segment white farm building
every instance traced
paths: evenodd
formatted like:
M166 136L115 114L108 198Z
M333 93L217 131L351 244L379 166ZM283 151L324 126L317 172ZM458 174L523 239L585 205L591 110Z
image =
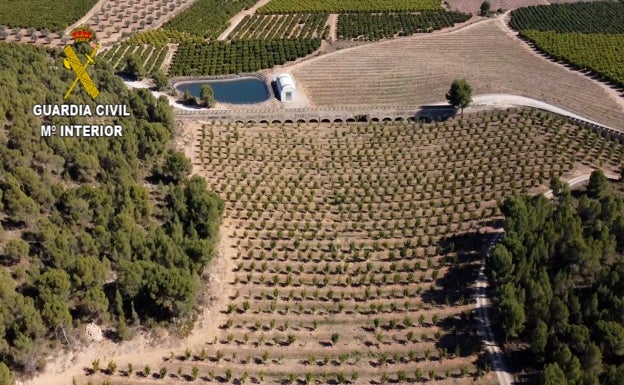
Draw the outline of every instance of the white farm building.
M286 102L293 101L296 96L296 88L293 80L291 76L287 74L281 74L276 77L275 81L278 93L281 101Z

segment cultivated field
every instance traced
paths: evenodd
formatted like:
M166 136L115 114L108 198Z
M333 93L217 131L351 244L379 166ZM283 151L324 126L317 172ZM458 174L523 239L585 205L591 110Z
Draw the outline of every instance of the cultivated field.
M534 44L536 48L558 61L564 62L581 71L591 71L600 77L624 88L624 3L612 2L591 2L585 3L565 4L524 8L511 12L510 26L520 32L520 36Z
M126 44L121 44L113 47L102 54L99 58L103 59L111 64L115 69L120 70L125 62L125 58L132 53L138 56L145 69L148 74L159 69L163 63L164 59L169 51L167 46L138 45Z
M569 3L583 1L588 1L586 0L489 0L491 5L491 10L495 11L499 9L505 10L510 10L533 5L545 5L559 3ZM474 15L479 15L480 7L484 0L444 0L443 2L446 8L450 10L457 10L462 12L471 13Z
M128 37L137 32L150 30L158 27L178 13L192 4L193 0L105 0L100 3L83 24L95 30L99 42L104 45L109 45ZM71 41L70 28L64 31L60 28L43 28L39 30L32 28L2 28L0 23L0 41L15 41L55 47L64 45ZM72 18L73 21L80 16ZM42 11L32 11L37 13Z
M384 106L419 105L442 101L452 81L457 78L466 78L476 94L487 93L510 93L534 98L563 108L598 122L617 128L624 129L624 103L615 92L581 74L565 68L535 54L530 48L507 32L498 19L483 21L449 33L426 36L417 36L340 51L291 67L296 82L304 90L311 103L317 106L380 105Z
M507 10L534 5L545 5L549 3L545 0L490 0L491 10L495 11L499 9ZM444 0L443 2L447 9L461 11L459 12L471 13L474 15L479 15L480 7L484 0Z
M76 1L68 0L51 1L43 0L20 0L19 2L7 0L0 0L0 25L11 27L27 28L32 27L42 29L46 29L59 31L64 29L86 14L89 9L95 5L97 1L93 0Z
M329 14L319 13L308 13L309 14L262 15L246 16L229 35L229 39L233 40L246 39L279 39L302 38L306 39L315 38L326 38L330 28L326 26Z
M273 0L258 9L258 14L285 13L318 12L341 13L346 12L374 12L397 11L413 11L436 10L442 10L440 2L436 0Z
M103 6L94 16L90 18L86 24L92 27L96 32L101 43L111 43L116 42L137 32L158 27L178 13L190 6L194 2L191 0L115 0L105 3Z
M342 14L338 15L337 35L339 39L350 40L376 40L401 36L406 36L418 33L430 32L444 28L451 27L456 23L464 22L470 19L470 15L457 12L433 11L431 12L425 11L418 13L395 13L373 14L364 13Z
M218 316L203 322L218 322L218 332L187 340L186 347L170 353L161 348L163 359L156 361L142 360L140 355L121 363L114 356L100 357L101 369L112 359L115 366L112 376L100 372L87 379L94 382L158 384L163 372L167 383L231 382L236 383L333 383L374 384L386 383L495 384L494 376L481 372L479 336L471 297L481 250L486 242L475 233L491 226L498 217L496 203L506 195L543 190L552 175L571 174L592 164L612 169L622 163L623 145L549 114L526 110L518 112L490 112L440 124L394 123L275 124L270 127L229 123L184 121L184 127L195 136L192 152L195 170L206 177L211 188L226 201L221 258L229 258L225 293L229 296ZM126 377L127 363L133 364L130 376Z

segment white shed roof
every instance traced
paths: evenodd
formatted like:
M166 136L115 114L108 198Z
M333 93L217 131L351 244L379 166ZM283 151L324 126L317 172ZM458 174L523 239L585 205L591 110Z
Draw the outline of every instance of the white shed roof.
M277 76L276 80L281 89L283 89L287 87L290 87L295 88L294 82L291 76L287 74L283 74Z

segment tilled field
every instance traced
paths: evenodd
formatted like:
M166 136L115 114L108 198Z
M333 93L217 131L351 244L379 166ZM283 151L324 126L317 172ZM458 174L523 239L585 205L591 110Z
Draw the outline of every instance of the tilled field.
M167 383L223 382L244 383L342 383L367 384L423 382L441 384L496 383L483 360L472 295L477 268L486 239L478 233L492 227L499 216L495 205L506 195L542 191L552 175L563 175L593 164L612 170L620 166L624 152L621 143L572 124L561 118L532 110L483 113L440 124L402 122L346 124L294 124L263 126L213 122L184 122L187 129L195 130L194 165L226 202L221 258L230 258L226 293L230 296L217 319L219 333L187 341L187 348L167 354L160 362L144 362L137 354L129 377L125 375L127 362L117 362L112 376L98 373L88 380L116 383L162 383L161 369Z
M293 72L295 80L306 93L309 100L316 106L383 105L420 105L445 100L444 96L454 79L465 78L472 87L475 94L506 93L529 97L549 103L614 128L624 129L624 108L617 95L607 92L604 87L581 74L565 68L535 54L522 42L507 34L498 20L484 21L447 34L412 37L374 44L338 52L295 66Z

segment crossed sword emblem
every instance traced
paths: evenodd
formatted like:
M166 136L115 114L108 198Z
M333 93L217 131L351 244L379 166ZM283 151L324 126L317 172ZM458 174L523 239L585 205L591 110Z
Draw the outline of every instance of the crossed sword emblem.
M94 58L101 45L96 44L90 54L86 54L87 62L83 64L80 61L72 47L68 45L63 49L66 56L64 60L64 67L68 69L72 69L76 76L73 82L64 96L64 100L68 98L70 94L77 84L79 80L87 92L92 98L96 98L99 94L99 90L98 90L90 76L86 70L89 64L95 64Z

